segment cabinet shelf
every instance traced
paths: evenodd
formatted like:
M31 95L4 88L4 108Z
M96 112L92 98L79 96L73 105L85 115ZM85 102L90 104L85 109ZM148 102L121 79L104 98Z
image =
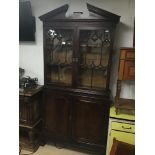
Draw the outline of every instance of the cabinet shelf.
M102 92L106 91L105 90L105 88L94 87L93 85L93 87L89 86L81 86L78 88L86 90L97 91L95 90Z
M116 100L116 104L115 107L118 108L123 109L134 110L135 108L135 100L131 99L127 99L121 98L118 100Z
M47 63L48 66L53 67L71 67L72 65L72 63Z
M100 44L80 44L80 47L86 47L97 48L101 48L103 46Z
M83 69L90 69L99 70L106 71L107 70L107 66L97 65L93 64L89 65L85 64L80 64L80 67Z

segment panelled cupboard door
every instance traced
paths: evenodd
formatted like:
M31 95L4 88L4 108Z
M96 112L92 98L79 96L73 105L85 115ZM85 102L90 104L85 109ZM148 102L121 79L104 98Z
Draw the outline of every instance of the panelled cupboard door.
M48 91L50 92L46 92L45 107L45 128L49 131L52 136L57 138L64 139L64 140L68 138L68 133L69 115L69 100L67 96L60 94L56 93L58 94Z
M101 145L105 143L106 129L107 124L105 116L106 115L104 111L104 104L98 103L100 102L85 100L87 99L78 99L73 106L73 117L72 132L72 136L75 141L81 143L89 143L93 145L94 144L101 144Z

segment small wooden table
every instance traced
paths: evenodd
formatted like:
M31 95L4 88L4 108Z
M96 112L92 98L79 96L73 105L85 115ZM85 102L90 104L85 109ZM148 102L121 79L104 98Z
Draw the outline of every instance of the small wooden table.
M44 86L38 86L37 88L33 89L28 89L21 92L19 92L19 136L20 146L25 149L32 151L36 151L39 146L40 137L40 133L42 124L41 113L42 92L43 87Z

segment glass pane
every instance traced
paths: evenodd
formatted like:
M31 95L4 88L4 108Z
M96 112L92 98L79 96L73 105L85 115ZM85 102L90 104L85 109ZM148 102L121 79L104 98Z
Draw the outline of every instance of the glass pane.
M81 76L80 74L81 78L80 76L80 82L82 86L91 87L91 70L90 69L82 68L81 68L80 72L81 70Z
M58 29L54 30L52 29L48 29L46 33L47 37L46 44L47 50L46 48L47 54L47 60L48 64L47 75L47 81L49 82L61 84L66 85L71 85L72 81L72 63L73 45L73 30L63 29Z
M100 88L102 89L106 87L107 70L109 58L110 50L110 46L111 42L110 37L110 31L108 30L81 30L80 33L80 78L79 85L83 87L88 87L94 89Z
M106 72L99 70L94 70L94 73L92 85L93 88L105 88L106 86Z

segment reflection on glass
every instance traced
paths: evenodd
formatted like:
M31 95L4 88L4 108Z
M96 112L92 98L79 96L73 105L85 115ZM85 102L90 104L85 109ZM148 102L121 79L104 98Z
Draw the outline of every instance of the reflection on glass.
M73 44L73 32L72 30L60 29L62 30L56 29L57 30L50 29L48 30L47 31L47 52L49 57L48 58L48 65L49 65L51 69L49 69L48 81L51 82L62 84L69 85L72 83L72 68L71 63L72 65Z
M109 59L110 45L111 40L110 39L110 31L108 30L81 30L80 33L80 64L81 70L83 67L83 69L80 74L80 80L79 82L82 87L100 88L105 88L106 86L106 80L108 63Z

